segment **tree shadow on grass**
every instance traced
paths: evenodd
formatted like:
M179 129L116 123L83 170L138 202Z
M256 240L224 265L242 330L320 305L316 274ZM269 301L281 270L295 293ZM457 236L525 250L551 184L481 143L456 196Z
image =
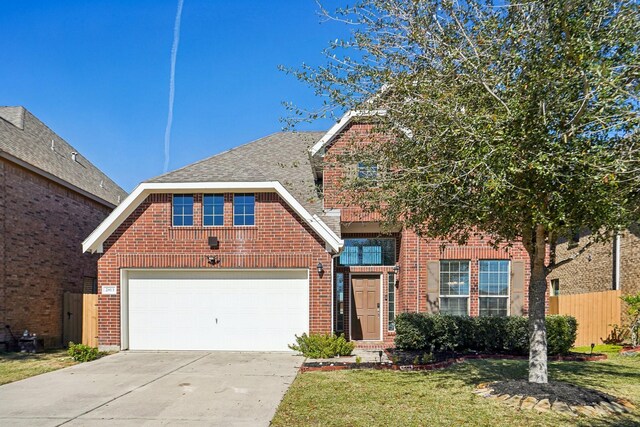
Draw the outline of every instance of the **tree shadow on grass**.
M640 366L633 362L628 364L617 364L602 362L554 362L549 364L549 375L551 380L564 381L584 387L597 389L617 397L630 399L636 406L640 406ZM461 383L467 386L474 387L481 383L514 379L526 380L528 376L527 369L529 363L525 360L494 360L487 359L455 365L440 372L436 375L424 374L437 388L445 389L452 384ZM590 418L582 417L575 418L575 425L584 426L606 427L611 426L640 426L640 408L629 414ZM632 396L624 395L622 390L617 389L618 384L627 387L637 387L639 391Z

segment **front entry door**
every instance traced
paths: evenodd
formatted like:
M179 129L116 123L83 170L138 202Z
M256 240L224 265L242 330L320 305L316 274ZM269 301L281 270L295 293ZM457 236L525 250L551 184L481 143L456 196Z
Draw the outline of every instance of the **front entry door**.
M352 317L351 315L351 340L380 340L380 276L352 276L351 283Z

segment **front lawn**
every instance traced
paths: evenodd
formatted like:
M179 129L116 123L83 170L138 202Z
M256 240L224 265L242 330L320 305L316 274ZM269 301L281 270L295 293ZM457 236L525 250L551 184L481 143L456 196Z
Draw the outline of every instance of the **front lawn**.
M66 350L54 350L36 354L24 353L0 353L0 385L16 381L33 376L52 371L76 364L68 355Z
M571 418L553 413L540 414L536 411L516 410L492 399L485 399L472 393L477 383L514 378L527 378L527 364L526 360L478 360L459 364L443 370L419 372L360 370L328 372L311 372L298 375L281 403L273 420L273 426L309 425L328 426L381 426L414 425L447 426L457 425L472 426L559 426L563 425L594 426L636 426L640 424L640 409L623 417L595 418ZM597 389L619 397L625 397L640 408L640 356L623 357L608 351L609 360L597 362L550 362L550 378ZM616 349L595 347L596 352Z

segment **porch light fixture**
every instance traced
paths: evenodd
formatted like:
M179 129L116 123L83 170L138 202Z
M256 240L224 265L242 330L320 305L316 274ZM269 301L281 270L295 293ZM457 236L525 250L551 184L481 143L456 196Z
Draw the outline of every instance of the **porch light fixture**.
M398 274L400 270L400 267L397 263L393 268L394 273L397 274Z
M324 272L323 265L321 262L318 262L317 267L318 274L320 275Z

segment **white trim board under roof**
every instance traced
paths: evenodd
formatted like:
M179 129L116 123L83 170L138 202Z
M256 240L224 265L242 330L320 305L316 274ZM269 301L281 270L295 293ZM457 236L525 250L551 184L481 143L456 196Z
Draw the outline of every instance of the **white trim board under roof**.
M345 129L354 118L361 117L382 116L386 115L386 110L373 110L369 111L365 110L366 111L349 111L342 117L338 123L334 124L320 140L315 144L309 150L312 157L316 155L333 141L337 135Z
M103 243L134 211L151 193L178 193L228 191L233 192L237 191L248 192L267 192L274 191L283 198L288 205L325 241L327 248L336 253L340 251L343 245L343 241L316 215L311 214L277 181L269 181L265 182L196 182L166 183L146 182L139 185L82 243L83 252L103 253Z

